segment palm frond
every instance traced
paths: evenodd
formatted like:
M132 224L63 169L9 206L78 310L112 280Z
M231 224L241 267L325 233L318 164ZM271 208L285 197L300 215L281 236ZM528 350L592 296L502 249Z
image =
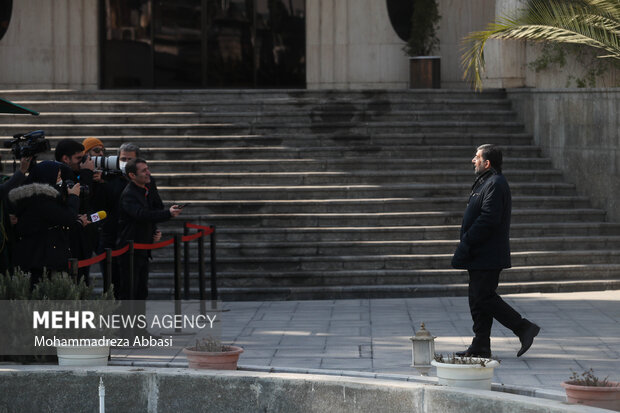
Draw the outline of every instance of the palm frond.
M568 43L587 46L597 49L605 53L598 57L620 59L620 0L530 0L525 10L515 17L502 17L487 26L486 30L470 33L464 40L464 51L462 57L462 62L464 69L464 78L472 80L476 89L481 89L484 66L484 48L488 40L493 39L503 40L510 39L545 42Z

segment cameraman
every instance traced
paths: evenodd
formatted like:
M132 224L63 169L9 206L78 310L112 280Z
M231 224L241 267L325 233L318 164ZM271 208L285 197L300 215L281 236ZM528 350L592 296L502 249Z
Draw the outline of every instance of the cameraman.
M78 184L67 190L67 202L63 202L58 188L62 188L61 165L53 161L44 161L34 166L24 185L10 191L9 199L14 207L17 218L15 229L17 240L14 254L15 264L25 271L31 273L31 287L42 278L44 268L48 270L67 271L68 260L71 256L70 241L70 232L71 228L78 226L75 219L78 212L80 185Z
M26 174L30 167L32 156L20 158L20 166L11 177L5 176L0 177L0 237L2 238L0 241L0 273L4 274L13 272L12 259L12 247L15 241L12 229L11 219L7 208L8 204L6 198L9 192L23 183L26 179ZM0 159L0 171L2 170L1 157Z
M91 225L86 216L96 211L91 204L93 196L93 185L94 163L90 157L84 154L84 146L78 142L72 139L63 139L56 144L55 153L55 159L59 162L63 164L62 171L62 176L63 180L68 187L80 183L81 189L79 196L80 200L79 211L77 216L82 225L75 227L71 230L71 248L74 258L81 260L87 259L91 257L97 242L97 228ZM90 284L89 273L90 275L90 267L84 267L79 269L79 276L84 277L85 283Z

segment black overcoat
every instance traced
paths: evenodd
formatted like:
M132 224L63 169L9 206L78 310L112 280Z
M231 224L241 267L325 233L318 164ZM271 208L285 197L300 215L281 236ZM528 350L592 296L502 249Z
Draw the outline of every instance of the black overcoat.
M452 260L452 266L459 269L478 270L504 269L511 267L509 239L509 234L511 214L511 192L507 181L503 174L499 173L492 168L480 176L474 184L463 218L460 235L460 241Z
M68 260L71 256L69 233L71 228L79 225L76 220L79 207L79 198L75 195L68 195L66 204L61 199L60 193L50 185L39 183L33 183L13 189L9 194L9 199L14 207L14 212L18 219L15 229L16 237L16 244L14 250L14 264L27 272L33 269L67 270L68 266Z

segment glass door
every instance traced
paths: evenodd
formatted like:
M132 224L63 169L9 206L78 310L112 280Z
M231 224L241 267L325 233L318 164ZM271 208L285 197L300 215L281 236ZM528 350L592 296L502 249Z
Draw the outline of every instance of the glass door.
M232 88L273 87L305 88L305 0L103 0L104 24L102 54L102 88Z

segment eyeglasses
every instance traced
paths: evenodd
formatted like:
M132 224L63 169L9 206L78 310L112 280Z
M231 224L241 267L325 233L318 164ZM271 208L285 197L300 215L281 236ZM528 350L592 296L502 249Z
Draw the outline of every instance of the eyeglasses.
M103 153L104 149L102 148L96 147L94 148L93 148L89 151L96 153L96 154L100 154Z

